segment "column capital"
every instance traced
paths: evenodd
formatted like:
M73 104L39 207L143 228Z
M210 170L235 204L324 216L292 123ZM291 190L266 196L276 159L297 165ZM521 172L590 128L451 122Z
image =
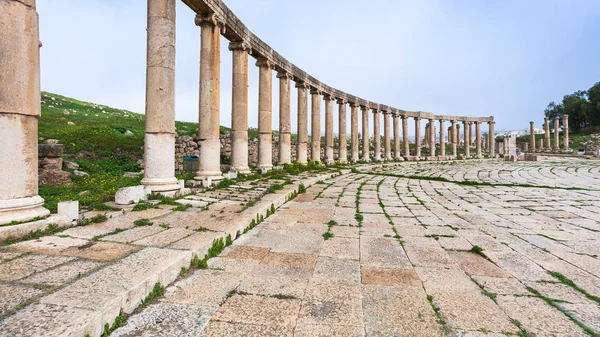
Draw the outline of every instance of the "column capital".
M443 119L439 119L440 124L441 123L444 123L446 121Z
M261 67L266 67L272 69L273 67L272 63L267 59L265 58L261 58L256 61L256 66Z
M421 120L421 117L414 117L414 120L417 121Z
M369 107L364 105L360 105L361 110L364 112L368 112L370 109Z
M456 124L457 122L457 120L453 119L449 121L453 124Z
M197 14L194 21L197 26L207 26L205 25L214 26L223 26L224 22L221 17L220 17L214 13L201 13Z
M253 52L252 51L250 44L244 41L232 41L234 42L230 42L228 47L230 51L237 50L247 51L249 53Z
M496 123L495 121L488 121L488 125L492 125Z
M566 118L568 118L569 115L567 114L563 114L563 119Z
M286 71L279 71L276 76L276 78L283 79L289 79L289 80L293 79L293 75L291 74Z
M339 98L336 100L337 104L344 105L348 103L346 99L342 98Z
M361 106L357 103L355 102L349 102L349 103L352 108L357 108Z
M391 114L391 111L385 110L381 110L381 112L383 115L387 115Z
M404 120L404 119L408 119L408 116L406 115L399 115L400 118Z
M321 91L317 88L311 87L310 93L314 95L321 95Z
M371 109L373 114L376 114L380 112L378 108L373 108Z
M474 121L472 122L476 125L481 124L481 122L479 121Z
M296 81L295 86L296 88L303 89L308 89L311 87L304 81Z
M325 102L326 101L332 101L336 99L333 95L326 93L324 94L323 94Z
M556 120L560 119L560 117L558 116L554 116L555 121Z

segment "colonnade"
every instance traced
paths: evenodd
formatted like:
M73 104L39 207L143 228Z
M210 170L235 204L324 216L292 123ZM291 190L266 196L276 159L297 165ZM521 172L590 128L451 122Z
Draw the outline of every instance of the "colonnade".
M563 143L561 148L559 133L560 131L560 121L561 117L557 116L554 116L553 123L553 141L551 141L550 120L545 116L543 125L544 131L544 139L539 141L536 145L535 136L535 130L533 121L530 122L530 128L529 132L530 136L529 143L525 145L529 147L525 150L532 152L539 152L546 151L544 152L559 151L569 151L569 133L568 114L562 115L563 135Z

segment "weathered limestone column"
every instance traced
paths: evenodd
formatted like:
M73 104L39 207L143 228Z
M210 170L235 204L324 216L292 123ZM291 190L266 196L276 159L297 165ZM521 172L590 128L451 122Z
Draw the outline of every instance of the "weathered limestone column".
M456 123L455 124L455 130L454 134L455 140L455 142L458 146L460 143L460 124ZM464 134L464 129L463 132Z
M291 163L291 132L290 99L290 83L292 76L286 72L280 72L276 75L279 80L279 165L287 164Z
M488 138L489 147L488 151L489 155L491 158L495 157L495 135L494 126L495 122L493 121L489 121L491 122L488 122Z
M311 154L311 161L321 162L320 153L321 138L320 131L320 117L321 95L320 91L316 89L311 89Z
M25 221L48 215L49 211L43 207L44 200L38 194L38 120L41 112L40 101L40 73L38 17L35 7L35 1L0 1L0 132L3 140L0 149L0 165L4 176L0 185L0 225L14 221Z
M556 116L554 118L554 147L555 151L556 151L560 150L559 137L559 118L560 117Z
M464 136L464 154L465 158L469 158L470 156L470 145L469 141L470 125L471 122L465 122L467 121L463 122L464 130L463 132Z
M476 148L476 157L478 158L482 158L482 147L481 128L481 122L476 120L475 124L475 128L476 136L475 134Z
M368 116L369 110L368 106L361 106L362 114L362 130L363 160L367 162L371 161L370 160L370 156L369 133Z
M408 116L402 115L401 117L402 121L402 125L403 143L403 148L404 156L406 157L410 156L409 137L408 132Z
M259 82L258 115L258 131L259 135L258 144L258 169L272 169L272 102L272 64L266 59L258 59L255 65L259 67Z
M569 135L568 118L568 114L564 114L563 117L563 148L566 150L570 149L569 148Z
M391 130L390 125L390 112L386 111L383 111L384 127L384 159L386 160L390 160L392 159L391 150L391 141L390 134Z
M325 103L325 164L334 164L334 145L333 122L333 103L336 98L330 95L324 95Z
M200 150L199 167L195 179L200 180L207 178L214 180L218 180L222 179L220 168L220 141L219 137L220 127L220 25L215 14L200 14L196 16L195 23L201 27L201 49L200 72L199 127Z
M451 126L450 125L447 129L448 135L448 143L452 144L454 142L453 131Z
M144 152L144 177L141 184L150 187L153 192L170 192L179 190L180 186L174 175L175 167L175 36L176 2L172 0L148 0L147 46L146 94Z
M535 138L534 123L532 120L530 123L530 138L529 147L531 152L535 152L536 150Z
M338 155L338 161L341 163L347 163L347 141L346 118L346 106L347 102L343 99L338 99L337 102L339 106L338 115L339 141L338 146L339 150Z
M436 155L436 144L435 137L436 139L434 121L433 119L429 119L429 132L430 133L425 136L429 139L429 156L431 157L435 157Z
M421 157L421 146L420 127L420 117L416 117L414 118L415 122L415 156L417 157Z
M468 122L467 126L468 134L468 143L469 147L473 145L473 131L472 126L473 122Z
M243 42L231 42L228 49L232 51L233 62L232 95L232 107L231 158L231 167L241 173L247 174L251 172L248 166L248 55L251 51L249 45Z
M428 121L425 126L425 135L424 140L425 146L429 146L430 140L430 124Z
M451 120L451 130L453 141L451 144L452 144L452 156L455 157L457 156L457 145L456 136L457 132L456 125L456 120Z
M305 165L308 161L308 85L304 82L297 82L296 87L298 91L298 115L297 122L298 126L297 147L297 162Z
M550 150L551 148L550 137L550 133L549 122L547 117L545 117L544 120L545 141L545 148L546 150Z
M359 105L355 103L351 103L351 154L352 162L359 162L359 148L358 127L358 111Z
M373 118L374 124L373 122L374 138L374 159L377 161L381 160L381 145L380 124L380 115L379 110L375 109L373 109Z
M440 119L439 121L440 125L440 143L440 156L445 157L445 148L446 144L445 137L445 129L444 120Z
M392 117L393 121L394 143L394 154L393 158L397 160L398 158L399 160L401 156L400 147L400 129L398 115L397 113L393 113Z

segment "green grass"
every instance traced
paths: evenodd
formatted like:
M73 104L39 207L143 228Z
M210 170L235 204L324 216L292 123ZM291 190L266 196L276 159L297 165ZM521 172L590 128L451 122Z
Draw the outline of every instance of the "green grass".
M145 219L139 219L134 221L133 225L137 227L144 226L151 226L153 224L149 219Z
M589 299L599 304L600 304L600 298L591 294L590 294L584 289L575 284L574 282L562 274L557 272L552 271L548 271L549 274L556 278L562 283L572 288L586 296Z
M52 235L61 231L62 229L58 225L54 224L50 224L44 229L39 229L34 231L30 231L27 235L23 236L24 237L17 238L10 236L4 240L3 245L8 245L23 241L38 239L44 236Z

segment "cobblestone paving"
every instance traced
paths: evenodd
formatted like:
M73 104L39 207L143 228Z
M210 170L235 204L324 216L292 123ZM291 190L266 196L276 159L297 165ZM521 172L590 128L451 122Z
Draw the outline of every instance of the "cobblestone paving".
M600 221L600 192L596 188L598 165L593 163L566 161L559 164L545 162L510 165L499 162L449 165L440 163L405 165L383 169L387 174L424 175L439 172L441 176L464 179L473 176L483 182L495 172L511 171L497 176L493 181L504 184L525 181L547 186L552 183L544 174L562 176L554 181L565 187L583 185L590 190L577 190L506 186L468 185L428 180L370 174L346 174L313 186L307 193L286 204L259 226L237 240L218 257L209 260L209 268L198 271L168 288L164 298L129 319L126 326L117 330L115 336L503 336L597 336L600 331Z

